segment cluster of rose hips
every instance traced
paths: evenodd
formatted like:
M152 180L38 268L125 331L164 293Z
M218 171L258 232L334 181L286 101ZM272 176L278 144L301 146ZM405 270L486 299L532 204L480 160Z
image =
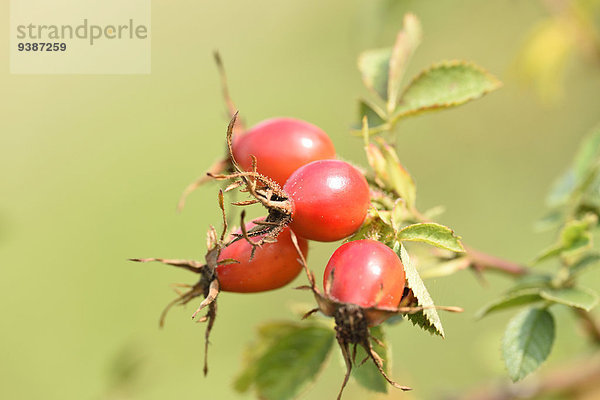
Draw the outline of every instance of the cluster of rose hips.
M406 288L404 267L396 252L384 244L370 239L349 241L341 245L330 258L323 276L323 294L317 287L314 276L307 266L308 241L332 242L348 238L362 226L371 205L369 184L361 171L349 163L337 159L333 144L327 134L315 125L293 118L272 118L245 131L234 114L227 131L228 156L207 173L211 179L230 181L229 185L219 193L219 202L223 215L223 232L219 236L214 228L209 229L206 263L186 260L152 259L135 259L135 261L158 261L200 273L201 279L171 303L165 312L174 304L184 304L201 295L205 299L193 316L207 306L208 310L202 321L207 321L206 343L216 315L216 298L220 291L245 293L262 292L280 288L291 282L304 269L310 284L301 288L313 291L318 307L308 312L305 317L317 311L335 319L337 339L348 369L341 390L347 383L358 345L362 347L389 383L404 390L410 390L388 378L383 369L382 359L373 351L369 328L380 324L391 316L423 310L418 307L410 289ZM225 215L224 194L237 188L249 195L251 199L234 203L239 206L261 204L267 208L268 216L244 223L245 212L241 212L241 228L227 236L227 219Z

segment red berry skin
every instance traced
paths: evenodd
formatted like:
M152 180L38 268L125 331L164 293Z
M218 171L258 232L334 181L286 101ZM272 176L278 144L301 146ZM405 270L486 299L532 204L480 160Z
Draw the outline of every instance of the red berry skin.
M302 266L298 261L299 256L292 242L289 228L285 228L277 237L277 242L265 244L261 247L256 249L254 256L250 261L252 246L244 239L238 241L222 250L218 260L233 259L240 262L236 263L217 266L216 271L221 290L230 292L249 293L273 290L284 286L291 282L302 271ZM308 242L298 236L298 245L306 258L308 251ZM246 230L252 228L255 224L247 223Z
M362 225L370 205L370 196L368 184L361 172L351 165L343 161L337 160L322 160L313 162L301 167L292 174L283 188L292 203L292 217L291 228L300 236L310 240L328 242L340 240L353 234Z
M377 241L366 239L346 243L339 247L332 255L325 269L323 282L326 293L332 299L342 303L351 303L366 308L375 307L385 309L393 309L397 308L402 298L405 285L405 271L401 261L394 251L387 246Z
M256 125L236 139L233 144L233 155L241 167L246 170L251 170L252 166L251 154L256 157L258 172L270 178L282 186L296 169L315 160L332 159L336 157L334 145L326 133L317 126L301 120L290 118L271 118Z

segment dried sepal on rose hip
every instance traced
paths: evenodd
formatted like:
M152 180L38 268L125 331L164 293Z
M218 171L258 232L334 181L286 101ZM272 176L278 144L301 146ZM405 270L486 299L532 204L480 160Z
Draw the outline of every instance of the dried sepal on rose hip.
M336 157L334 145L327 133L315 125L299 119L286 117L278 117L265 120L246 130L243 124L237 121L233 129L232 140L232 148L233 154L242 170L252 171L252 155L256 158L258 165L257 172L271 179L279 185L283 186L292 173L300 167L316 160L332 159ZM236 114L235 106L229 95L224 68L217 52L215 58L221 77L224 96L230 119ZM214 174L226 174L233 173L234 169L230 153L213 164L207 172ZM184 208L186 197L204 183L211 179L205 174L186 188L179 202L178 209Z
M226 239L227 221L224 209L223 192L219 191L219 203L223 218L223 230L219 238L213 226L209 229L207 237L207 251L204 263L193 260L165 259L159 258L132 259L132 261L143 262L155 261L189 270L200 275L199 281L193 285L180 284L176 286L188 288L185 292L178 292L179 296L168 304L160 315L160 324L162 328L167 313L175 305L185 305L197 297L205 297L192 316L193 320L199 312L208 307L207 313L197 322L206 322L205 343L204 374L208 371L207 355L209 338L216 317L217 305L216 300L220 292L254 293L272 290L285 286L297 277L302 270L302 264L297 260L299 248L303 258L308 255L308 244L306 240L299 238L296 245L291 239L291 232L289 228L283 229L277 240L257 247L244 240L244 232L257 226L251 222L244 226Z
M387 376L383 367L383 359L373 350L372 341L379 342L370 333L369 328L378 325L393 316L410 314L421 311L425 308L417 306L412 291L405 287L406 281L404 266L395 252L383 243L369 239L346 242L334 252L325 269L323 281L324 293L319 292L314 275L308 268L305 260L299 252L299 256L304 266L310 285L298 288L311 290L315 297L318 307L305 314L303 319L318 311L325 315L334 318L336 335L346 366L346 373L338 396L339 400L347 383L353 367L356 363L356 347L361 345L368 357L361 364L371 359L384 378L393 386L405 391L412 389L397 383ZM455 307L435 307L446 311L459 312L463 310ZM292 241L297 239L292 235Z
M257 160L253 157L252 171L246 171L239 166L233 152L231 139L236 117L228 125L227 140L236 173L225 175L209 174L217 180L234 180L225 190L226 192L240 187L252 197L250 200L234 203L241 206L261 204L270 211L265 220L259 223L259 227L248 232L248 236L264 235L264 239L256 244L259 245L275 238L283 228L288 225L300 236L306 239L326 242L340 240L354 234L362 224L370 206L370 195L368 183L360 171L348 163L340 160L324 160L314 161L299 168L291 175L282 188L274 181L258 172Z

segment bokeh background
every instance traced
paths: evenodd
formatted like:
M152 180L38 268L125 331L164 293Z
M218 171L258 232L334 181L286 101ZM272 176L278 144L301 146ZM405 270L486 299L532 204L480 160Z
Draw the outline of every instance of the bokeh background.
M529 32L549 15L542 1L366 1L210 1L154 0L152 6L152 74L123 76L81 75L9 75L7 59L3 62L0 89L0 399L80 399L253 398L235 393L230 384L240 368L243 348L254 336L256 324L263 320L295 318L288 306L310 300L310 295L287 288L263 295L223 294L219 299L220 314L212 334L210 375L202 377L204 326L189 321L195 304L172 310L164 330L157 329L160 309L174 296L169 283L195 281L191 274L156 264L132 264L126 258L155 256L200 259L205 252L204 235L208 224L218 224L215 185L203 187L190 197L187 208L179 215L174 209L181 191L222 153L226 116L211 51L220 49L228 72L232 94L246 121L252 124L272 116L295 116L319 125L329 133L342 157L364 164L361 140L350 138L348 128L355 120L357 98L365 93L354 61L361 50L390 45L406 11L412 11L422 20L425 41L411 63L408 77L439 59L468 59L485 67L504 82L504 88L480 100L450 111L416 117L400 125L397 152L418 183L418 203L421 209L442 204L448 209L440 221L453 227L471 246L520 262L528 262L553 239L553 233L534 233L533 223L544 214L544 195L555 177L566 167L583 135L599 121L599 66L576 52L565 62L562 92L548 99L520 82L516 59ZM470 272L427 282L436 303L464 306L466 313L442 316L448 338L441 340L404 323L387 331L393 352L393 378L416 389L412 394L390 393L389 398L432 399L463 392L482 383L506 380L499 353L500 339L510 311L476 322L472 314L511 283L506 278L491 276L483 287ZM556 348L543 370L559 364L574 353L586 353L588 346L567 312L560 312ZM317 383L302 395L308 399L334 399L343 373L342 360L335 350ZM320 272L336 244L312 244L309 264ZM380 398L351 383L344 399ZM598 288L599 275L587 274L586 285ZM8 55L8 38L2 36L0 52ZM7 24L8 2L1 3L0 12Z

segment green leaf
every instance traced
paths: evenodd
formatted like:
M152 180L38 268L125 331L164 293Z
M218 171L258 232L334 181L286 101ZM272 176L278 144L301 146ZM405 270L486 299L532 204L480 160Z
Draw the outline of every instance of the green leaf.
M434 303L415 266L412 264L404 246L398 242L394 244L394 249L399 256L404 266L407 280L407 286L412 290L415 297L418 301L418 305L425 307L431 307L414 314L408 314L408 319L414 324L419 326L433 334L445 337L445 333Z
M257 361L266 350L270 346L281 338L292 332L298 328L298 323L282 322L264 323L258 327L258 339L245 349L244 360L245 368L236 378L233 385L235 390L239 392L245 392L249 390L252 385L257 373L256 368Z
M535 227L536 231L540 232L547 231L551 229L556 229L563 221L565 217L565 212L561 209L552 209L545 215L537 221L536 220Z
M599 298L595 291L585 288L578 288L574 287L572 288L550 289L546 289L541 292L541 296L545 299L557 303L566 305L570 307L582 309L589 312L592 309L598 304Z
M401 241L412 241L423 242L445 249L456 252L463 252L465 251L460 241L460 237L456 236L453 230L443 225L432 223L419 223L407 226L399 231L397 238Z
M414 79L405 90L401 97L399 105L394 116L394 120L426 111L457 106L478 98L500 87L500 81L483 69L473 64L460 61L439 63L424 71Z
M506 368L511 379L515 382L522 379L529 374L538 368L546 359L550 353L554 341L555 333L555 324L553 316L547 309L535 308L529 308L516 315L509 323L505 332L502 344L502 353Z
M600 126L597 126L582 142L571 166L554 184L548 196L547 201L548 205L555 208L559 207L560 211L564 212L564 206L568 206L568 211L575 210L575 216L581 210L589 210L599 215L600 211Z
M589 268L597 265L600 261L600 253L590 253L585 255L580 259L570 266L569 270L572 276L585 272Z
M387 393L388 383L378 370L372 361L370 360L361 365L356 366L352 371L352 375L360 385L369 390L382 393ZM374 342L373 343L373 348L378 355L383 359L383 367L387 374L387 349ZM384 342L384 333L380 325L376 327L370 328L371 335ZM368 356L362 347L358 345L356 359L359 363Z
M361 73L363 81L366 87L372 90L383 100L387 100L388 92L389 64L392 51L389 47L385 49L368 50L360 54L358 61L358 67Z
M401 163L394 148L378 137L377 139L378 144L386 163L386 171L377 176L386 184L386 186L391 190L395 192L398 196L404 200L409 208L413 208L416 200L416 186L411 176Z
M596 221L588 218L585 218L581 220L573 220L568 222L561 231L558 243L545 250L536 258L535 262L540 262L567 253L576 251L591 246L591 235L589 231L592 225Z
M589 220L575 220L566 224L560 235L563 251L571 251L588 245L591 239L589 231L591 226Z
M512 292L499 299L492 302L485 306L476 313L476 318L482 318L491 313L525 305L543 300L540 294L541 288L536 288L534 289L528 289L516 292Z
M554 183L546 200L546 202L550 207L554 207L565 204L568 200L576 188L579 179L572 168L569 168L566 172L561 175ZM554 217L557 212L554 212L550 217Z
M359 120L361 121L366 116L368 120L368 124L371 128L369 130L375 129L372 127L377 127L385 123L385 113L379 107L372 103L366 100L362 99L359 102Z
M331 329L318 325L289 325L285 328L277 331L277 334L269 337L266 344L259 343L260 354L235 383L235 388L246 390L250 387L254 387L259 398L267 400L286 400L294 398L307 383L315 379L332 347L335 336Z
M422 39L422 30L419 20L411 13L404 15L403 28L398 34L391 55L389 65L388 92L388 111L393 112L397 106L401 83L409 61L413 54L420 44Z
M414 325L419 327L432 335L437 335L445 338L443 330L441 331L434 325L432 323L429 319L424 313L424 311L418 311L420 312L406 315L407 319Z
M315 378L332 347L334 340L334 333L329 329L318 326L309 326L300 328L283 337L266 351L258 361L255 383L259 397L270 400L280 400L293 399L304 385Z
M530 275L526 275L518 278L513 286L507 290L507 293L514 293L522 291L526 289L532 289L536 288L539 290L549 287L551 285L553 278L551 275L545 274L532 274Z
M568 203L575 191L580 191L589 192L587 197L591 197L592 199L596 196L598 183L594 178L598 171L598 164L600 160L600 126L597 126L582 142L571 166L554 184L548 196L547 201L548 205L552 207L562 206Z

